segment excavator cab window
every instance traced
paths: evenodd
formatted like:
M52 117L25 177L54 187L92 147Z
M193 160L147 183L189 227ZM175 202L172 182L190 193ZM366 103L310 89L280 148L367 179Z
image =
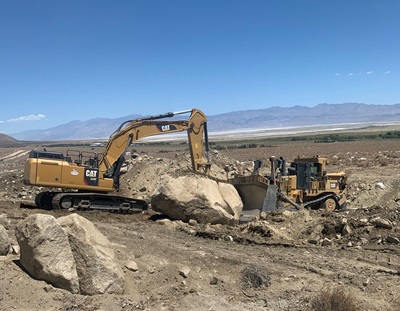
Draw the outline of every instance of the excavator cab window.
M85 161L85 165L91 166L93 167L97 167L98 165L98 160L97 156L93 156L91 157L87 160Z
M44 158L49 159L64 160L64 156L63 153L58 152L44 151L31 150L31 151L29 154L29 158Z
M77 165L82 165L88 166L97 167L98 163L98 158L97 154L90 152L82 152L78 150L67 150L67 154L66 158L68 162L73 163Z

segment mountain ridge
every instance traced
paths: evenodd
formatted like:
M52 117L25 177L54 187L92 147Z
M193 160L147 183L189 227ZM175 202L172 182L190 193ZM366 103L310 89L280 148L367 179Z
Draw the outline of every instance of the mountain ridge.
M331 104L323 103L312 107L302 106L281 107L275 106L263 109L233 111L216 115L207 116L208 127L209 133L233 130L248 129L252 129L288 127L358 123L400 121L400 104L386 105L380 105L357 103ZM121 123L126 121L144 117L136 114L117 118L96 118L84 121L76 120L47 129L21 132L9 135L19 140L32 141L47 141L93 139L106 139L116 130Z

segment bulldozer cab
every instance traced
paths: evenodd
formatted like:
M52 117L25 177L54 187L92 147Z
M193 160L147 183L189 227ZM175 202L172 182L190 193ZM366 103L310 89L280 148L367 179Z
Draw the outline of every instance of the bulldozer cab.
M326 158L313 157L313 158L296 159L291 165L288 170L289 175L296 175L296 188L300 190L309 190L312 183L318 181L322 183L326 182L326 173L325 169L327 162Z

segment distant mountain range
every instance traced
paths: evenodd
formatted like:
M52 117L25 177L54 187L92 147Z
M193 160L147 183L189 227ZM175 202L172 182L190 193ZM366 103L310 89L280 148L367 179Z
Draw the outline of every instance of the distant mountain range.
M10 143L18 141L14 138L10 136L4 134L0 134L0 143Z
M208 122L208 129L210 134L214 133L238 130L251 129L269 129L287 127L301 127L306 126L361 123L400 121L400 104L388 105L372 105L357 103L346 103L342 104L322 104L312 107L301 106L285 107L273 107L264 109L236 111L212 116L207 116ZM26 131L13 134L11 136L19 140L30 141L51 141L70 140L93 139L104 139L109 137L118 127L122 122L139 118L145 117L140 115L131 115L115 119L103 118L98 118L85 121L74 121L47 129Z

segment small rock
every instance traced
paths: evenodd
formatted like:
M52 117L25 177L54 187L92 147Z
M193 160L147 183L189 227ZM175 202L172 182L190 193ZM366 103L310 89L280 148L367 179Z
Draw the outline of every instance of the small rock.
M298 216L298 212L295 212L295 213L291 211L287 210L283 210L282 213L283 216L287 218L299 217Z
M233 242L234 240L232 236L228 235L229 236L225 236L224 239L226 241L228 241Z
M214 276L214 278L213 276L210 282L210 285L217 285L219 281L219 279L218 278Z
M15 255L19 255L20 253L20 249L19 245L13 245L11 248L11 253Z
M308 241L307 242L311 244L317 245L318 244L318 240L314 239L308 239Z
M188 224L192 226L196 226L198 223L196 220L192 219L191 218L188 222Z
M50 285L45 285L43 288L45 292L49 293L50 292L54 290L54 287Z
M169 229L173 230L171 229L176 229L178 226L179 225L175 222L165 218L166 219L161 219L156 221L156 223L162 225L167 226L165 227Z
M322 246L328 246L332 245L332 241L330 239L326 238L324 238L322 242Z
M181 225L181 227L179 229L189 235L194 236L197 234L197 231L192 228L189 227L184 225Z
M262 307L266 307L267 306L267 302L263 299L258 299L256 302L257 305Z
M134 261L130 260L126 262L125 265L125 266L128 270L136 272L137 270L138 272L138 266L136 262Z
M306 222L310 222L314 219L312 217L308 215L308 216L305 217L304 221Z
M387 242L391 244L398 244L400 243L400 239L396 237L390 236L389 235L386 239Z
M372 223L377 227L380 228L387 229L391 230L393 228L392 223L388 220L377 217L377 218L372 219L371 222Z
M342 235L347 235L352 233L352 231L351 227L347 224L343 227L342 231Z
M276 215L278 216L274 216L272 219L272 221L280 223L280 222L284 222L286 220L285 217L284 217L280 215Z
M267 213L265 212L261 212L260 217L260 219L265 220L267 219Z
M383 189L381 190L385 189L385 185L381 182L377 182L375 185L375 188L378 189Z
M187 278L189 275L191 271L189 267L185 266L183 267L179 270L179 275L180 275L185 278Z

